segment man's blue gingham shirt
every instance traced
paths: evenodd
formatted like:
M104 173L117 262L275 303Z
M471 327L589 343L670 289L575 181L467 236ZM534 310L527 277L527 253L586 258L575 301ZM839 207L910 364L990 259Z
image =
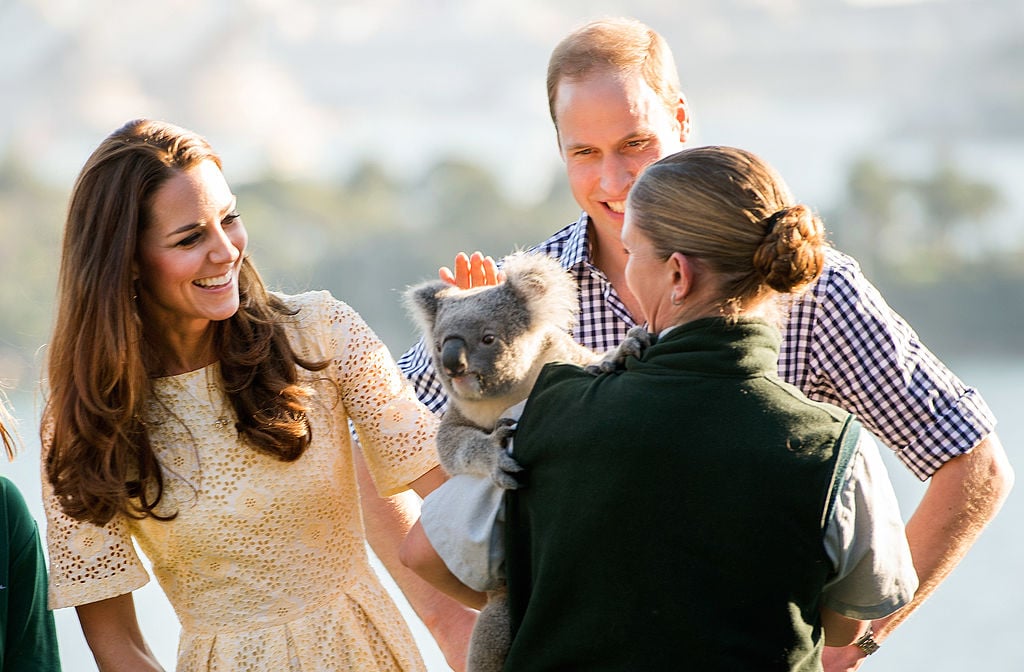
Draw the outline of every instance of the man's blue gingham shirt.
M864 277L854 259L829 248L824 271L817 283L793 304L784 334L779 363L779 376L799 387L811 399L833 403L856 415L871 432L889 446L919 479L928 479L946 460L969 451L995 427L995 418L976 389L966 386L922 344L913 329L887 305L875 287ZM589 262L588 217L584 212L578 220L531 250L554 256L579 284L580 316L573 335L581 344L598 352L614 348L635 323L603 273ZM423 338L398 361L422 401L435 412L442 412L447 403L445 393L433 370Z

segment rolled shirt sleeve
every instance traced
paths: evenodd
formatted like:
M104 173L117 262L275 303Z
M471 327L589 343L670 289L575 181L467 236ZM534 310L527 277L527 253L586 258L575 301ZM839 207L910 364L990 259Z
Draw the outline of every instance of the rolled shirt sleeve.
M948 460L969 451L995 428L995 418L977 390L963 383L924 345L914 330L885 301L876 288L865 278L855 260L831 248L826 255L826 268L815 286L792 304L779 361L780 376L799 387L811 399L833 403L857 415L859 421L892 450L919 479L926 480Z

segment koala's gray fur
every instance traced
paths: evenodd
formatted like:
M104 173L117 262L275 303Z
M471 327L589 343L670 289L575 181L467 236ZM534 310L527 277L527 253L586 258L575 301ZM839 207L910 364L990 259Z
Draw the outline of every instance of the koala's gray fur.
M502 488L515 488L515 479L507 472L519 470L501 447L509 433L506 427L495 427L502 412L526 398L544 365L552 361L565 361L582 365L592 362L596 355L574 341L567 331L573 324L578 307L576 284L556 260L541 254L516 253L504 259L505 282L494 286L463 290L437 279L411 288L406 294L407 305L422 330L436 372L450 400L439 431L438 446L441 464L449 474L467 473L490 477Z
M555 360L595 366L597 370L611 370L629 354L638 356L647 343L645 329L632 330L619 349L600 360L593 352L575 342L568 333L578 311L577 284L555 259L541 254L516 253L503 260L504 284L464 290L439 280L426 282L408 289L405 296L408 309L421 328L436 373L449 397L449 405L440 424L437 440L441 465L450 474L472 474L491 478L500 488L516 488L514 473L521 469L504 448L512 430L508 424L498 422L503 411L526 399L544 365ZM487 672L501 670L511 642L510 621L505 590L490 592L487 606L481 612L471 640L468 667L469 672Z

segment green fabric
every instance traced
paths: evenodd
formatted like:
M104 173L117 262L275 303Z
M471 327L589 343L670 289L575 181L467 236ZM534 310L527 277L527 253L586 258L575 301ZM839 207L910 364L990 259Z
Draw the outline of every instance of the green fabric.
M37 526L16 486L4 477L0 477L0 521L4 526L4 543L0 548L0 630L4 635L3 645L0 649L0 669L4 672L49 672L61 670L53 613L47 609L47 578L44 558Z
M507 569L515 636L505 670L535 670L820 670L820 592L832 567L823 549L821 520L828 503L838 443L851 416L835 407L810 401L775 375L780 336L765 322L704 319L677 328L648 349L641 360L630 359L624 372L593 377L570 365L548 365L530 396L515 438L515 458L526 468L522 488L508 495Z

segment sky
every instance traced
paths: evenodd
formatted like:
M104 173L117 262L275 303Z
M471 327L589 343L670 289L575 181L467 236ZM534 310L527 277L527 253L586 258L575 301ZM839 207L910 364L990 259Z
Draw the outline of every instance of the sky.
M943 120L961 121L974 132L988 91L956 96L954 106L942 86L977 87L981 70L963 73L964 54L985 54L1014 39L1013 20L1024 18L1012 0L692 0L679 6L657 0L604 1L380 0L372 3L323 0L175 0L157 3L129 3L122 0L1 0L0 5L0 88L7 103L0 108L0 155L16 155L44 180L68 185L98 140L131 117L159 117L205 134L225 158L229 180L251 180L267 174L296 179L333 179L370 156L401 177L416 177L443 153L472 159L493 170L511 195L525 199L539 199L560 164L547 106L544 79L549 51L565 33L589 19L628 12L660 30L674 49L694 118L696 144L736 144L763 154L807 197L829 202L839 197L844 167L858 153L909 135L918 143L962 134Z

